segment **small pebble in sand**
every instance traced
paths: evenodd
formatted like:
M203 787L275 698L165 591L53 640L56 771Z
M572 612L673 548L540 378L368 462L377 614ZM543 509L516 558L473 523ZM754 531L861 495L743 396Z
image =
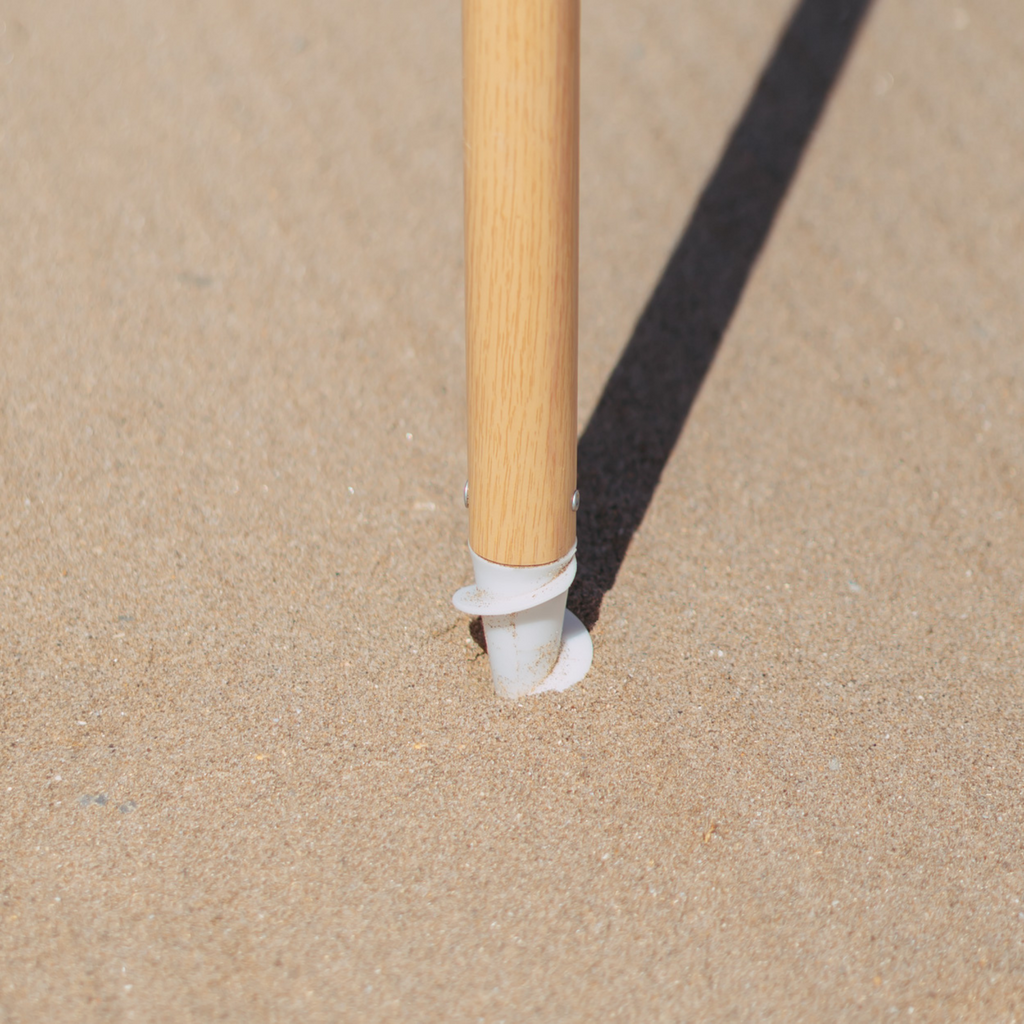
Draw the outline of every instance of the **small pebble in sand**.
M109 800L106 794L101 793L94 796L86 794L79 798L79 802L80 806L85 807L95 804L99 806L105 806Z
M120 805L119 809L122 814L128 814L135 810L137 806L136 801L130 800Z
M839 771L841 767L841 761L836 757L832 757L829 762L829 766L830 770L835 771Z

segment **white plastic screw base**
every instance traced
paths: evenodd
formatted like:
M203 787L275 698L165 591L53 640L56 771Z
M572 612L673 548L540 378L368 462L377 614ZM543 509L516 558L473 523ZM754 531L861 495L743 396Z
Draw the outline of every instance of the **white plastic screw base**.
M583 679L592 664L593 648L589 634L577 617L565 608L567 592L576 574L575 546L563 559L542 566L510 567L483 559L470 549L476 582L454 594L453 605L464 613L482 616L495 689L500 696L516 698L533 693L565 690Z

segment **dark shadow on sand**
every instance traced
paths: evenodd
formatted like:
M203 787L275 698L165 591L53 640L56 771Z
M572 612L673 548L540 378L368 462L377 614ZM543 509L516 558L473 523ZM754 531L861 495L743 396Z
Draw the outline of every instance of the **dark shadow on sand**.
M578 517L579 574L569 597L569 606L590 629L598 619L604 594L611 590L630 543L645 514L694 401L742 295L745 285L872 0L803 0L796 7L741 116L677 246L651 296L578 444L578 483L583 502Z

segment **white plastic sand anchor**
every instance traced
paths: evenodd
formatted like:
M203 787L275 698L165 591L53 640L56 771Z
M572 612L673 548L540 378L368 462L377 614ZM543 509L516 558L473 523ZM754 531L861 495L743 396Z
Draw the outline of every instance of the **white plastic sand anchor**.
M567 555L555 562L539 566L513 567L494 563L482 558L470 549L476 582L454 594L453 603L461 612L482 617L495 690L501 696L516 698L533 693L565 690L584 678L592 663L593 649L589 633L577 617L565 607L568 590L576 574L575 544Z

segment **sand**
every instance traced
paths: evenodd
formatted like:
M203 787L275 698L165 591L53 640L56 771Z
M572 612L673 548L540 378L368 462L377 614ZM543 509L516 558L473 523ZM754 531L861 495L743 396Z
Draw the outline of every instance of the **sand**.
M594 669L573 691L507 703L493 696L485 657L449 597L471 577L466 541L458 5L452 2L9 2L0 14L0 742L0 1021L42 1021L1022 1021L1024 1013L1024 904L1021 635L1024 582L1024 206L1024 10L1019 3L806 0L791 24L789 0L586 2L582 110L580 579L569 601L593 628Z

